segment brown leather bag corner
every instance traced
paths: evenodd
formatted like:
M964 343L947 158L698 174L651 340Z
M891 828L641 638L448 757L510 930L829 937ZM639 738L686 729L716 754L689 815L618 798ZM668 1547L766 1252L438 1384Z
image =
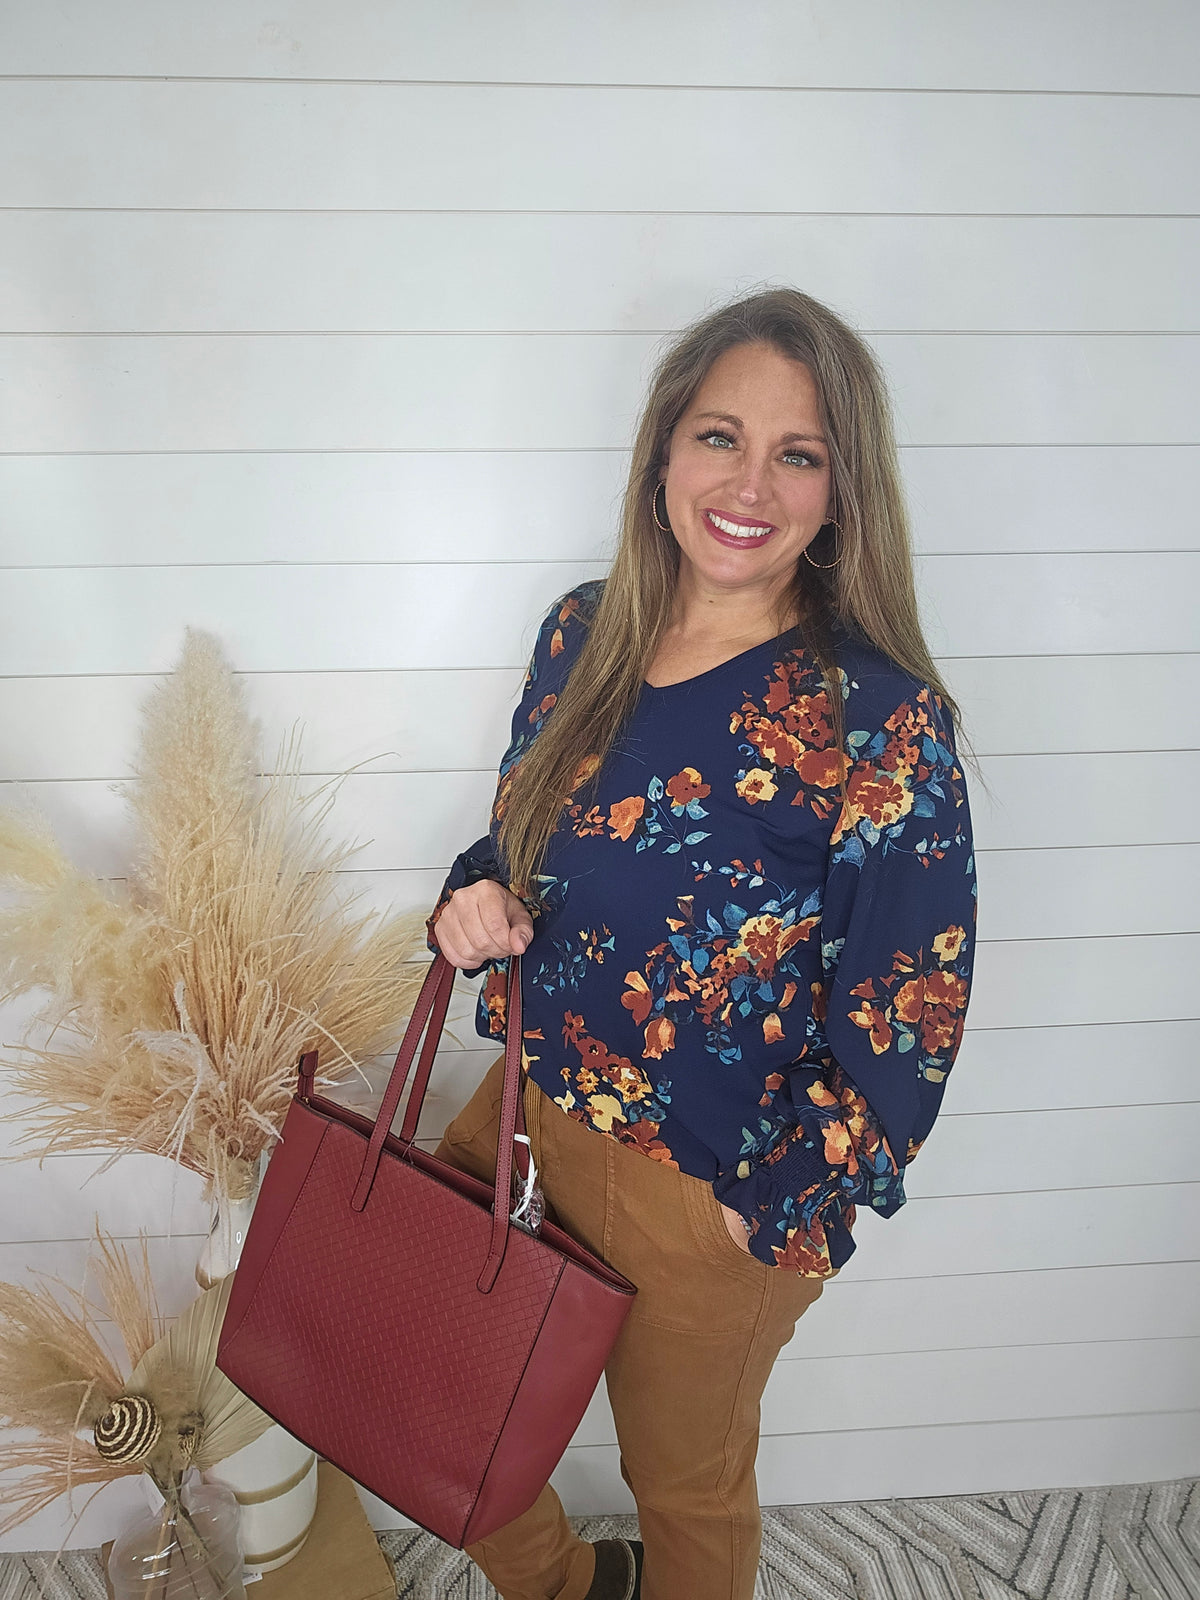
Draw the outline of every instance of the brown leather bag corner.
M301 1057L298 1087L262 1181L219 1337L217 1367L292 1434L404 1515L457 1548L484 1538L528 1509L541 1491L579 1424L636 1293L636 1287L550 1221L514 1222L510 1214L515 1134L524 1134L519 955L509 957L505 1071L494 1188L439 1160L413 1143L454 979L454 967L439 953L430 966L375 1121L314 1093L317 1052ZM423 1029L424 1041L399 1135L389 1131ZM529 1178L528 1145L516 1144L516 1165L523 1181Z

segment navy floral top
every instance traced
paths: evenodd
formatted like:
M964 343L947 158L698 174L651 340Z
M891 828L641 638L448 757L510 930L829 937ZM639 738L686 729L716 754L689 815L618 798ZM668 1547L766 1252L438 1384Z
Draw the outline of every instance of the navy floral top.
M829 702L799 627L683 682L644 689L634 714L599 770L596 790L567 805L548 846L533 939L524 956L524 1069L564 1112L592 1129L712 1184L716 1197L747 1219L751 1254L768 1265L826 1278L856 1249L851 1233L858 1203L889 1217L905 1203L903 1173L932 1127L961 1040L973 959L976 888L968 798L942 698L868 643L840 628L835 640L846 731L845 753L835 747ZM600 579L571 591L553 607L540 629L501 768L489 833L457 857L429 921L430 936L452 891L485 876L505 882L495 842L515 768L550 714L581 646L603 583ZM506 961L487 962L475 1025L484 1036L504 1035ZM837 780L845 768L851 806L843 809Z

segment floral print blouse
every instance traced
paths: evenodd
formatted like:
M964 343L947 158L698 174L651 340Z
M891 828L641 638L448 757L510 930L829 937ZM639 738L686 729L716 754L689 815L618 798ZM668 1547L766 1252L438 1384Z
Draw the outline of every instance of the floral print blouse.
M903 1173L931 1130L962 1036L972 974L976 888L969 806L949 716L939 694L843 628L835 639L846 732L845 751L835 748L828 697L799 627L694 677L663 688L648 685L585 799L568 802L547 849L533 939L524 956L524 1069L565 1113L597 1132L711 1184L717 1198L746 1219L751 1253L764 1264L824 1278L839 1270L856 1248L851 1232L859 1204L889 1218L905 1203ZM489 833L456 858L429 921L429 938L452 891L483 876L505 881L495 840L515 768L550 714L580 649L603 580L581 585L556 603L540 628L500 774ZM484 1037L504 1035L506 960L485 966L475 1026ZM845 769L850 805L842 807L837 779Z

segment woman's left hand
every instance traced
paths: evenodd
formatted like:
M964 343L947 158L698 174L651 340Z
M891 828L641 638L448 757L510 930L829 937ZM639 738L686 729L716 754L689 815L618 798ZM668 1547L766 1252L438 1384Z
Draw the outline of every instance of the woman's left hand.
M722 1219L730 1235L733 1239L745 1253L749 1254L749 1237L741 1217L738 1212L718 1202L722 1213Z

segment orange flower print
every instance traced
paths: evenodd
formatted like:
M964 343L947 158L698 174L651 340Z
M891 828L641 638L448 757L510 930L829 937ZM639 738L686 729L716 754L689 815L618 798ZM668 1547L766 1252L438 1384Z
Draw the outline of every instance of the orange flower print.
M935 970L928 974L925 983L925 996L928 1003L944 1005L951 1009L965 1009L967 994L967 985L964 979L954 973L943 970Z
M804 918L786 928L779 917L769 914L763 914L749 919L741 925L735 952L745 952L751 959L760 980L768 981L774 974L777 966L795 945L807 939L819 920L815 917Z
M953 925L932 940L932 948L943 962L952 962L957 958L966 939L966 932L961 926Z
M557 698L555 694L549 693L528 713L528 720L531 724L540 722L556 704Z
M833 732L828 699L823 691L816 695L797 695L785 706L781 708L783 724L793 734L812 752L825 748L833 743ZM775 709L768 701L768 709Z
M674 1159L667 1145L657 1138L658 1123L643 1119L621 1127L618 1137L621 1143L633 1146L652 1159L677 1171L679 1170L678 1162Z
M774 1096L785 1080L782 1074L775 1072L768 1074L764 1082L764 1093L759 1102L759 1106L766 1107L770 1105Z
M858 1169L848 1127L842 1120L827 1123L823 1129L824 1137L824 1147L826 1159L833 1165L845 1165L850 1176L856 1174Z
M572 793L595 774L600 764L599 757L594 754L588 754L579 765L572 779L571 788Z
M795 1227L788 1230L787 1243L783 1248L772 1246L776 1268L795 1270L800 1276L815 1277L829 1277L837 1274L830 1269L830 1255L824 1220L817 1214L806 1227ZM854 1206L843 1207L843 1215L848 1226L853 1222Z
M494 1036L501 1036L505 1033L506 1019L507 975L493 967L489 971L484 987L482 996L488 1017L490 1034Z
M670 1080L661 1080L657 1086L629 1058L610 1051L604 1042L588 1034L583 1017L568 1011L564 1013L563 1040L577 1051L581 1064L574 1071L567 1065L561 1070L568 1089L555 1100L570 1116L624 1142L634 1143L657 1158L673 1165L669 1149L656 1139L670 1100Z
M768 688L763 702L766 709L773 717L788 708L794 699L795 693L791 676L783 662L775 664L772 676L768 681Z
M854 821L865 817L877 828L891 826L912 809L913 793L903 782L889 776L881 776L859 768L850 778L848 789Z
M592 805L585 814L580 815L580 806L570 807L570 814L573 819L572 832L577 838L603 837L606 819L603 812L597 805Z
M613 837L628 841L645 808L645 797L636 795L616 803L610 808L609 825Z
M625 981L629 988L621 997L621 1004L632 1013L634 1022L640 1026L649 1017L652 1006L652 997L645 979L639 972L632 970L625 975Z
M870 1041L873 1051L877 1054L881 1054L889 1048L892 1042L893 1035L885 1013L867 1001L859 1011L850 1012L849 1017L856 1025L870 1032Z
M675 1023L668 1018L663 1016L652 1019L645 1028L646 1047L642 1054L647 1058L661 1059L663 1055L674 1047L675 1033Z
M681 771L667 781L665 786L667 794L676 807L683 808L693 799L703 799L711 793L710 786L702 780L700 773L693 767L685 766Z
M964 929L954 924L929 941L934 957L928 960L920 950L914 958L902 950L894 951L890 975L864 978L849 991L863 1002L861 1009L848 1013L851 1022L870 1031L872 1048L878 1055L895 1041L902 1052L919 1045L918 1071L928 1082L943 1082L961 1040L969 990L968 978L945 964L950 950L961 955L965 941Z
M764 760L778 767L795 767L803 752L801 744L778 723L764 720L748 734L749 742L759 750Z
M562 653L564 646L563 636L561 628L556 628L551 637L550 650L550 654L552 658L556 657Z
M921 1024L921 1043L924 1050L935 1055L944 1055L958 1044L963 1029L963 1018L961 1012L955 1012L943 1006L933 1006L926 1011Z
M780 1019L776 1013L772 1012L766 1015L763 1020L763 1035L765 1044L777 1043L785 1037L784 1030Z
M736 782L735 787L739 796L750 804L770 801L778 790L769 771L757 768L749 770L744 777Z
M894 1003L894 1013L900 1020L909 1024L914 1024L920 1019L925 1000L925 977L918 977L902 986L896 995Z
M797 772L805 784L822 789L836 789L850 764L849 759L843 752L832 749L806 751L797 763Z

